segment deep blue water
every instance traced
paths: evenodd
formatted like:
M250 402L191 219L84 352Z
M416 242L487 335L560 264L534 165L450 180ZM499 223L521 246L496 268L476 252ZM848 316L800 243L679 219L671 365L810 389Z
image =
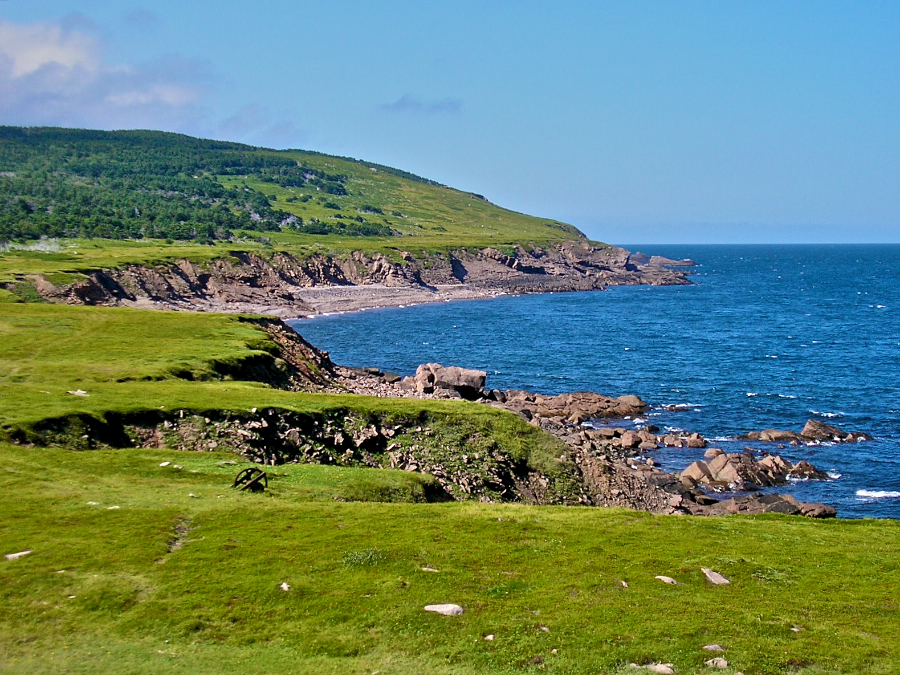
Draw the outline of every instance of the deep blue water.
M731 452L748 444L728 439L744 432L771 428L799 430L811 416L847 430L869 432L877 440L865 443L779 449L780 453L795 461L803 458L839 477L829 481L805 481L783 488L803 500L833 504L843 517L900 517L900 245L796 246L641 246L642 252L698 261L691 287L616 287L604 292L547 294L434 304L323 317L293 322L296 329L316 346L328 350L336 362L356 366L373 365L411 375L419 363L432 362L483 369L489 373L488 386L554 393L587 389L610 395L636 393L655 407L678 404L685 409L675 412L656 409L647 417L652 424L700 432ZM658 450L654 457L670 470L681 470L704 451ZM886 493L878 497L859 495L859 490Z

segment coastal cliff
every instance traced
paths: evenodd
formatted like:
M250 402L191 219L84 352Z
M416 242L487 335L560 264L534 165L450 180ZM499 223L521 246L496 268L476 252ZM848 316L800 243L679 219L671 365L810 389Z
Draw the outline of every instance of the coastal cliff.
M197 311L252 312L283 316L301 316L327 312L422 303L442 300L480 298L504 294L598 290L617 285L673 285L689 283L686 272L652 262L634 261L625 249L579 240L541 247L518 246L506 253L494 248L466 248L438 253L400 251L394 256L356 251L344 256L316 255L301 258L286 252L276 252L268 257L240 250L202 264L185 259L154 265L135 265L91 271L74 283L57 285L41 274L27 277L44 300L77 304Z

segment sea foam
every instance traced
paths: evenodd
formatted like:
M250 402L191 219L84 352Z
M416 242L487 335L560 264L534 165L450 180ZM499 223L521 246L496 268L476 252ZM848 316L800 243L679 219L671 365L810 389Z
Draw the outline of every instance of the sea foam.
M900 498L900 491L878 490L867 490L863 489L856 492L857 497L871 499L894 498Z

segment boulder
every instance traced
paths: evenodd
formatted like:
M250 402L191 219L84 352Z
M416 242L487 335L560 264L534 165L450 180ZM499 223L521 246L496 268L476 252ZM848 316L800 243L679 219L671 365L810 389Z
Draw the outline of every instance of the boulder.
M836 511L833 507L820 503L800 503L801 515L812 518L833 518L837 515Z
M623 395L616 399L627 406L638 409L645 409L649 406L641 399L637 396L633 395Z
M707 459L713 459L718 456L724 454L723 450L719 448L708 448L703 455Z
M684 470L681 474L681 478L687 478L695 483L707 483L714 479L707 463L699 461L695 461Z
M816 468L805 460L802 460L791 468L788 473L792 478L819 480L823 480L829 478L827 473Z
M837 428L820 421L809 419L799 434L805 438L824 441L835 440L841 440L848 435L848 434Z
M414 380L417 391L424 394L433 393L437 388L456 392L465 399L473 400L482 397L487 373L483 371L468 369L454 366L446 367L439 364L431 363L418 366Z
M692 433L687 439L686 444L688 448L702 448L706 447L707 443L705 439L703 439L701 435L697 433Z

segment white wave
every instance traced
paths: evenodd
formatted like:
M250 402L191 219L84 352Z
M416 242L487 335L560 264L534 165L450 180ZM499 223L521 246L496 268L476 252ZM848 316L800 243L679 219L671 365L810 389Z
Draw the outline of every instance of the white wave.
M797 397L793 395L791 395L777 394L778 398L791 399L796 399Z
M759 394L755 392L748 392L745 394L749 397L754 397L759 396Z
M811 414L823 417L830 418L835 418L842 417L846 414L842 412L831 413L833 412L825 412L813 410L809 409L811 410L806 411Z
M827 472L828 477L833 480L837 480L841 478L842 474L835 472Z
M857 497L873 499L888 498L900 498L900 491L878 490L859 490L855 493Z

